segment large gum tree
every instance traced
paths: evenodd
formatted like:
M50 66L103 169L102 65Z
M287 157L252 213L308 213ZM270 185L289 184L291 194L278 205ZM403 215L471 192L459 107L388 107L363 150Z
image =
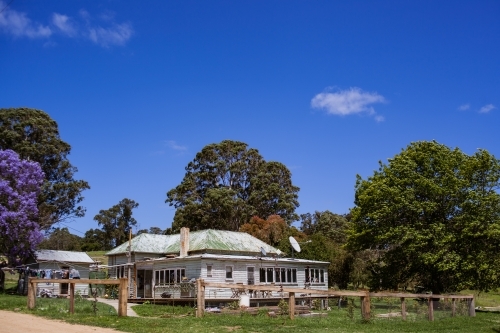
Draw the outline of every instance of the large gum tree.
M166 202L175 207L176 211L172 227L168 232L175 232L184 226L197 230L209 228L238 231L240 226L250 221L251 216L258 216L266 220L270 215L279 215L289 224L299 218L294 209L299 206L298 199L299 188L292 184L290 172L286 166L278 162L266 162L256 149L249 148L247 144L239 141L224 140L223 142L206 145L187 166L184 178L180 184L168 192Z
M371 263L372 277L371 288L392 288L410 283L418 284L435 293L450 292L466 289L487 290L500 287L500 196L498 192L500 184L500 162L486 150L480 150L469 156L457 148L451 149L434 141L413 142L385 164L381 162L379 169L366 179L357 176L355 199L355 206L352 210L352 228L349 243L352 249L363 250L368 249L375 254Z

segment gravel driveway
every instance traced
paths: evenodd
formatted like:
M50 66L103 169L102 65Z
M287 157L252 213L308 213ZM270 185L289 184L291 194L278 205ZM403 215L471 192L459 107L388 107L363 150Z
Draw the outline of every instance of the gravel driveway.
M70 324L59 321L46 319L38 316L7 311L0 310L0 333L24 332L49 333L60 332L83 333L117 333L118 331L112 329Z

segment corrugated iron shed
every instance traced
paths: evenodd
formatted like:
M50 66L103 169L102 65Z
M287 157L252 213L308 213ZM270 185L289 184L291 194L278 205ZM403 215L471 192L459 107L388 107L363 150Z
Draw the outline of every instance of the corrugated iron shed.
M81 263L94 263L94 261L89 257L87 253L83 252L64 251L54 250L37 250L36 253L36 258L37 262L46 261L68 262Z
M277 249L246 233L221 230L208 229L206 230L190 232L189 237L189 252L208 250L221 251L260 253L261 246L268 254L277 254ZM131 251L137 253L175 254L180 252L180 235L156 235L143 233L133 238L131 242ZM108 256L126 253L128 246L127 242L104 254Z

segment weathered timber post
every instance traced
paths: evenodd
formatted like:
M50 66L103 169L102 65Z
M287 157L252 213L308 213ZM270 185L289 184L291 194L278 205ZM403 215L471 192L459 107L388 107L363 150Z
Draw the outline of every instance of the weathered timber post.
M432 297L429 297L428 300L428 317L429 321L434 321L433 303L433 301Z
M371 308L369 292L366 292L366 295L360 297L361 303L361 311L362 319L367 321L370 320L371 316L370 311L371 313Z
M202 280L201 296L203 313L205 312L205 287L204 280Z
M401 302L401 308L402 320L406 320L407 319L406 316L406 306L405 297L402 297L400 298Z
M30 309L30 310L35 308L36 304L36 289L35 284L31 281L34 280L34 277L29 277L28 284L28 289L27 308Z
M456 314L456 300L454 297L452 300L452 316L453 318Z
M69 284L70 290L70 299L69 312L70 314L74 314L74 305L75 287L75 283L71 283Z
M289 315L291 320L295 319L294 318L295 308L295 292L289 292Z
M126 317L127 315L127 311L128 291L128 278L120 278L119 281L119 285L118 306L118 316L122 316Z
M196 280L197 286L197 308L196 317L200 318L203 317L205 309L205 296L204 298L205 292L205 286L203 285L203 281L202 279L198 279Z
M468 300L469 310L469 316L474 317L476 316L475 311L475 305L474 296Z

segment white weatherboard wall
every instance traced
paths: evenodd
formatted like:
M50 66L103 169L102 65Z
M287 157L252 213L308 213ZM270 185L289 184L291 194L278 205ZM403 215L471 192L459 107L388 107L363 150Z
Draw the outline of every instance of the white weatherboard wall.
M156 274L155 273L156 271L168 269L184 269L188 281L193 278L198 279L200 275L200 262L193 260L185 260L167 259L163 261L154 262L151 266L147 266L143 264L140 264L136 267L139 269L144 269L144 267L150 267L153 271L153 280L152 285L155 286L154 291L154 298L161 298L161 294L167 289L162 288L158 281L155 281ZM177 298L181 297L180 292L178 291L174 291L172 297Z
M311 286L315 289L326 290L328 289L327 263L302 262L297 260L260 260L256 257L247 257L246 259L236 258L231 259L229 255L222 258L215 257L211 258L194 257L180 258L181 257L167 259L146 261L137 263L137 270L152 270L152 282L155 298L161 298L161 294L166 290L176 298L181 296L179 291L173 291L163 287L155 279L156 275L156 271L168 269L184 269L188 280L200 278L208 282L248 285L248 276L247 267L253 267L254 271L254 283L257 285L262 284L260 280L260 268L293 268L297 270L297 283L283 283L284 286L297 287L301 288L305 286L305 267L322 269L324 272L325 283L316 283ZM205 298L229 298L233 295L231 289L227 288L219 288L207 287ZM232 267L232 278L226 278L226 266ZM212 272L211 276L207 276L207 265L212 266Z

